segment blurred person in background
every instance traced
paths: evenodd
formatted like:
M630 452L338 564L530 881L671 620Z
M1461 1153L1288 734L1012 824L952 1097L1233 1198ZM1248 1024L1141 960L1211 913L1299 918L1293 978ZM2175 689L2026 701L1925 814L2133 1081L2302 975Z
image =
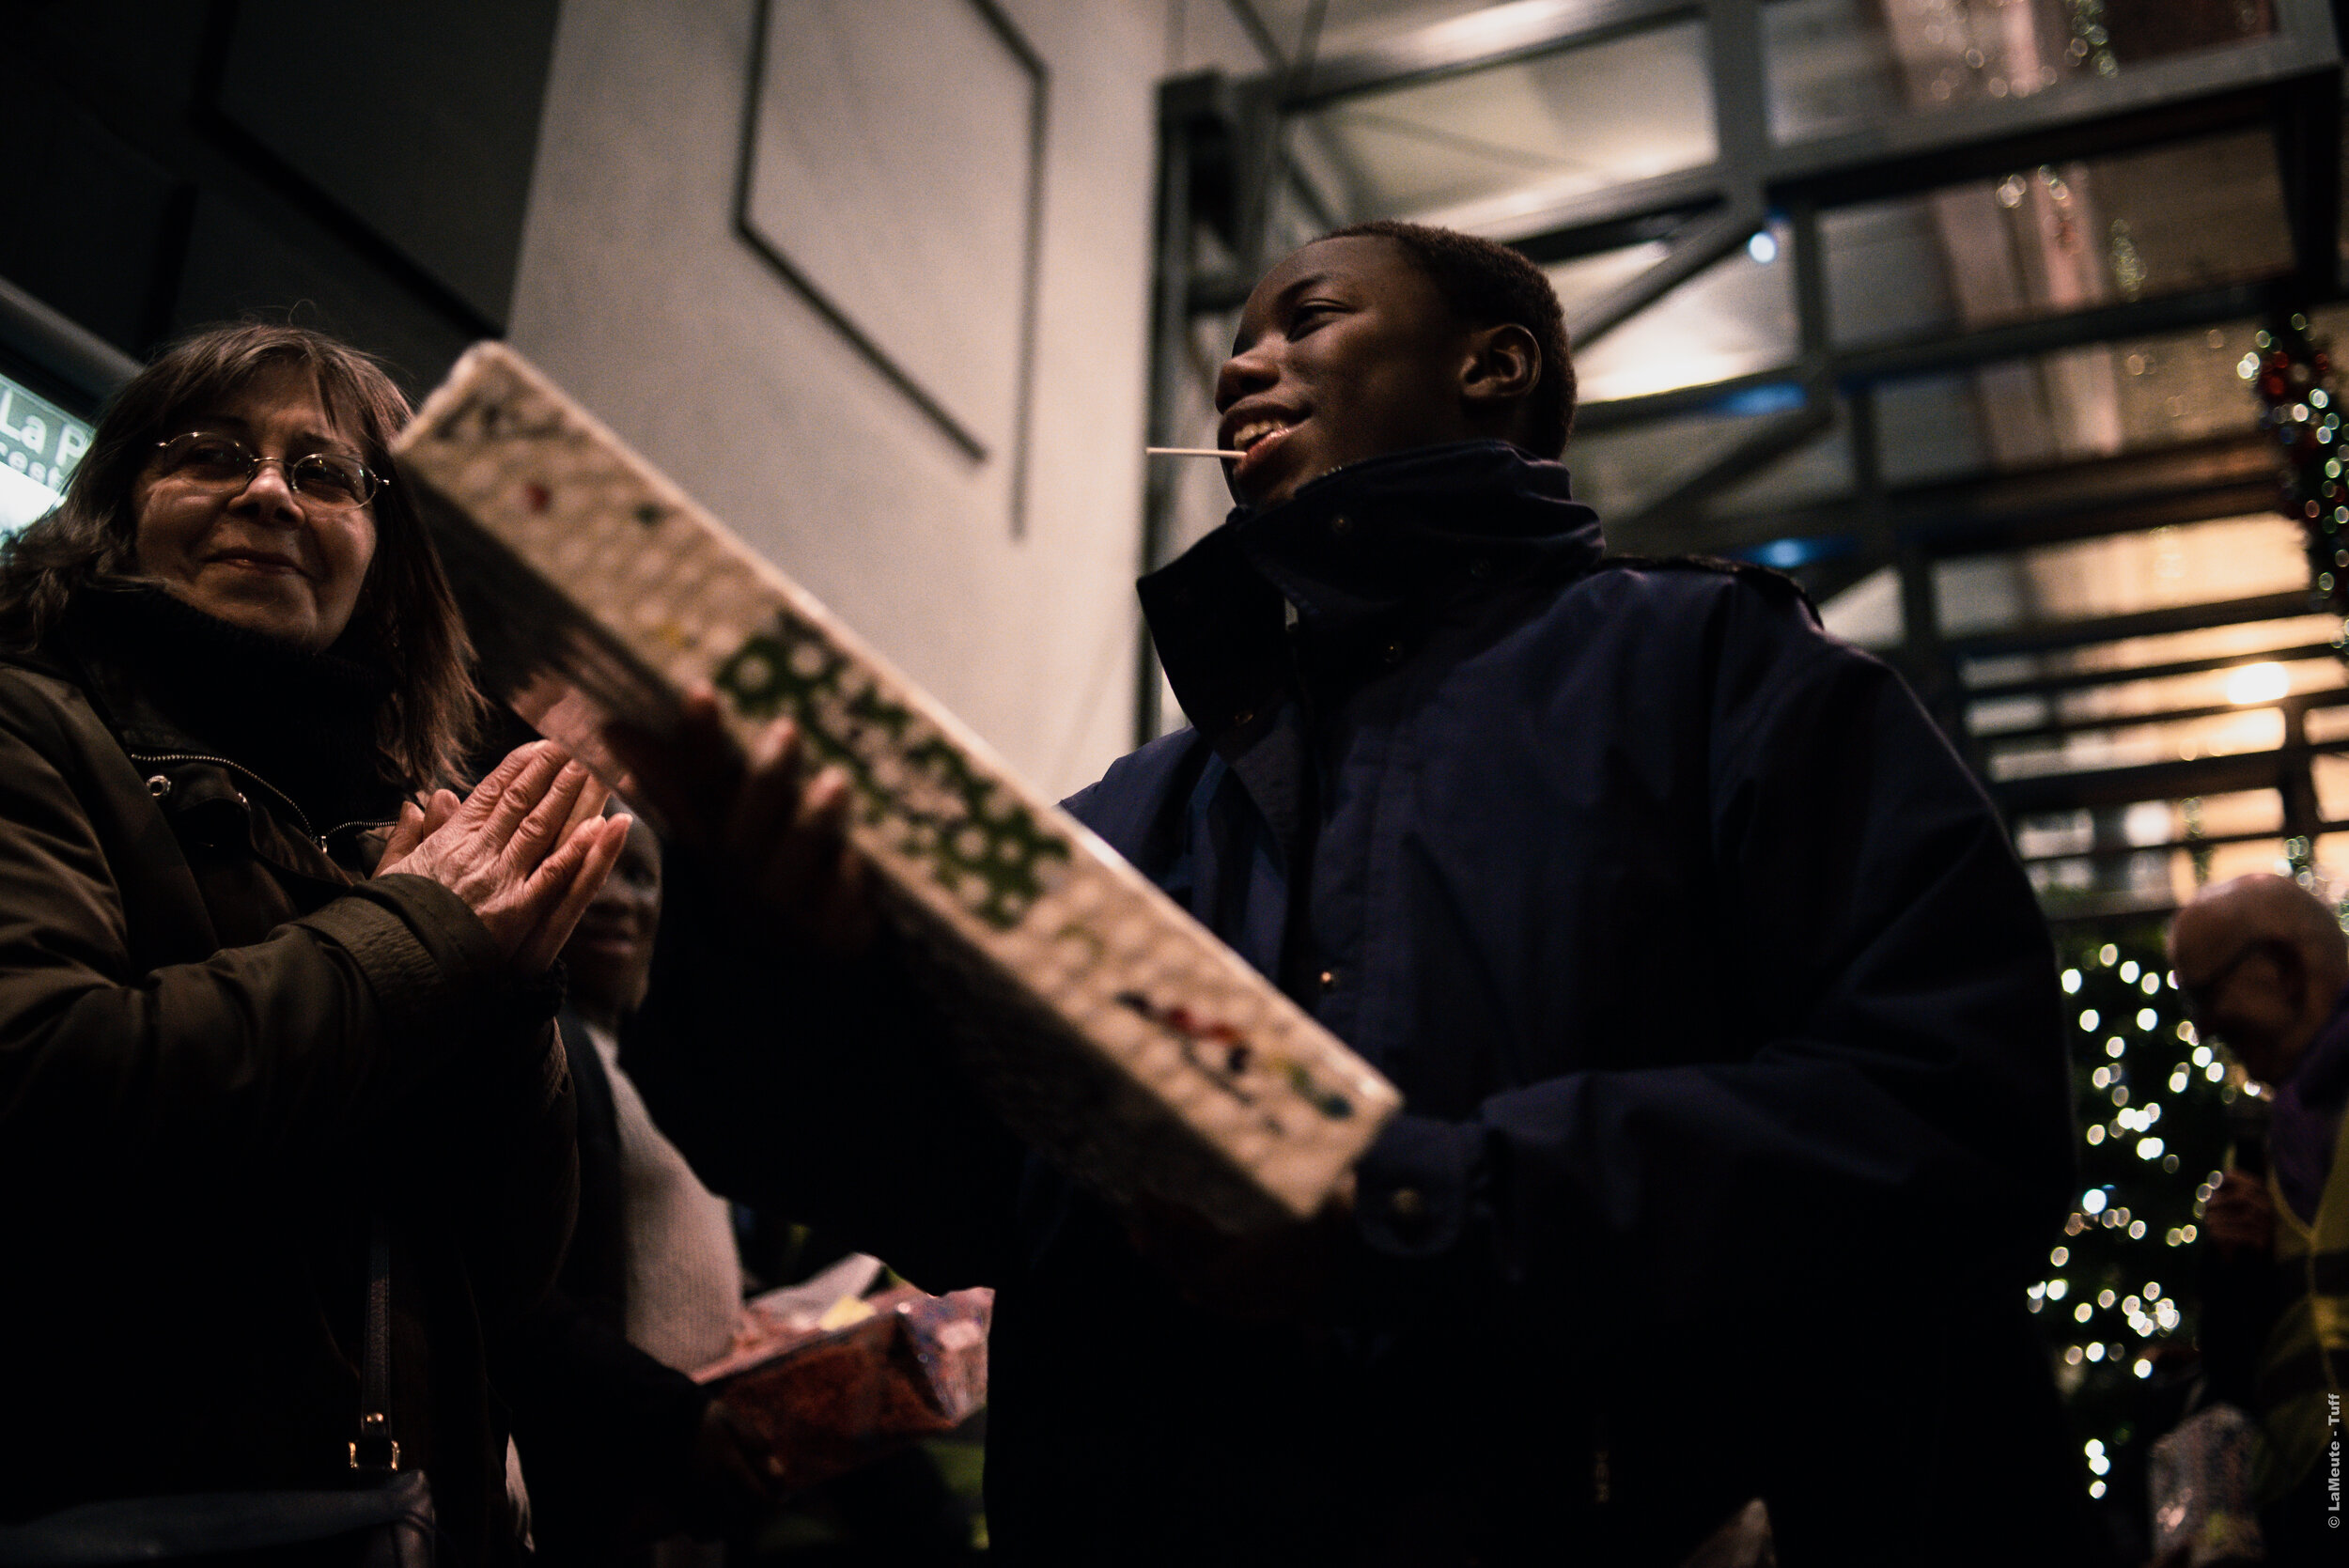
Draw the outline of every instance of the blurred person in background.
M465 637L440 566L387 450L410 410L377 363L315 332L256 323L204 331L168 349L113 399L63 503L0 551L0 1523L106 1498L343 1486L361 1464L427 1471L448 1561L493 1564L519 1550L504 1488L507 1435L484 1349L544 1293L563 1251L575 1197L571 1086L555 1032L550 967L621 849L628 825L595 815L601 790L550 745L518 750L463 798L452 790L478 713ZM362 1431L362 1349L376 1234L388 1240L389 1425Z
M2263 1132L2239 1131L2230 1168L2206 1202L2201 1225L2205 1258L2202 1348L2210 1396L2255 1413L2264 1443L2254 1479L2270 1561L2339 1560L2338 1465L2342 1436L2338 1400L2349 1388L2349 1153L2343 1152L2344 1107L2349 1105L2349 942L2333 909L2290 878L2257 874L2207 887L2175 919L2170 938L2171 965L2202 1036L2223 1044L2273 1098Z
M615 867L563 950L568 993L560 1026L577 1086L581 1188L577 1226L555 1288L518 1331L506 1369L535 1541L543 1560L559 1565L684 1564L718 1555L677 1535L712 1540L753 1525L770 1501L779 1473L722 1402L686 1374L726 1354L741 1310L742 1277L727 1203L708 1190L650 1119L617 1054L621 1026L644 998L661 907L661 851L651 828L634 823Z

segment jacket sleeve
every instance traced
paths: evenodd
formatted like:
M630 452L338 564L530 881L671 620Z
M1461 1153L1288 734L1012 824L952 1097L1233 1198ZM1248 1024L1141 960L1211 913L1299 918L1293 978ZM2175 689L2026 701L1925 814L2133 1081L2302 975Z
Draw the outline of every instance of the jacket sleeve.
M713 1393L628 1342L623 1332L557 1287L505 1339L495 1370L501 1391L512 1408L514 1434L531 1497L534 1529L541 1552L554 1558L614 1541L633 1530L646 1535L650 1520L675 1518L695 1434Z
M2073 1179L2070 1092L2052 948L2034 899L1991 806L1902 682L1879 662L1821 635L1794 598L1725 583L1708 627L1707 716L1708 834L1714 886L1690 892L1718 905L1681 931L1714 931L1684 955L1720 977L1722 1036L1676 1064L1571 1073L1493 1095L1464 1121L1404 1114L1361 1164L1358 1226L1368 1252L1364 1290L1416 1296L1432 1283L1559 1289L1613 1314L1688 1321L1736 1311L1869 1298L1899 1280L1998 1293L2019 1282L2065 1203Z
M945 1023L920 994L893 939L885 935L871 956L841 966L809 958L723 892L685 853L666 856L664 909L647 1000L623 1034L623 1060L658 1124L713 1189L843 1238L934 1293L995 1281L1023 1151L968 1092L942 1044Z
M556 1280L573 1230L579 1193L576 1094L563 1040L546 1017L515 1019L514 1012L537 1012L530 988L517 987L482 1022L461 1092L438 1096L429 1114L400 1116L399 1125L415 1124L417 1138L410 1146L419 1190L432 1190L464 1250L468 1271L483 1319L493 1327L516 1321L545 1296ZM552 1007L560 984L549 984L544 1005Z
M86 804L55 758L74 753L59 719L19 705L0 716L0 1152L53 1184L82 1172L152 1171L194 1156L216 1163L226 1150L263 1158L293 1143L333 1141L423 1081L461 1042L458 1021L494 984L496 955L487 933L457 896L426 878L397 876L369 881L251 946L223 949L202 960L143 967L124 889ZM158 822L149 853L177 858L177 844Z

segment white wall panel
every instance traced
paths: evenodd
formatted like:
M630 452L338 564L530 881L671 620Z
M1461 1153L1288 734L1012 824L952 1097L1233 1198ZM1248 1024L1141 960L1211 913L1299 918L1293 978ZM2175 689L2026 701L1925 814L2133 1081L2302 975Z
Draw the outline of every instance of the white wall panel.
M1034 202L1048 94L1042 64L988 0L790 0L767 6L757 94L746 155L742 226L812 296L974 455L1013 454L1021 435Z
M1075 788L1125 749L1131 726L1134 571L1142 489L1157 84L1171 46L1197 59L1167 0L1004 0L1003 11L1042 62L1050 85L1037 257L1026 530L1011 530L1012 454L960 446L735 226L759 18L753 0L567 0L560 23L513 314L513 340L770 557L822 597L1045 787ZM899 100L899 116L937 115L901 145L847 152L895 172L879 181L835 180L823 198L832 219L863 234L970 209L961 159L908 152L926 136L952 138L973 105L954 103L964 52L940 48L945 31L914 39L951 85ZM900 269L894 331L973 313L999 343L1017 303L952 259ZM972 0L902 0L966 17ZM834 20L898 9L840 1Z

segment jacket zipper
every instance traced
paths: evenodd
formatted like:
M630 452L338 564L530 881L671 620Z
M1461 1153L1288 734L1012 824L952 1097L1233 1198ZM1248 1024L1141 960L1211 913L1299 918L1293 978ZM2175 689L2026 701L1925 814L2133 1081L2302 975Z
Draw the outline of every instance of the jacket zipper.
M290 813L303 833L323 852L327 850L327 840L316 832L305 814L292 799L252 769L226 758L211 755L190 753L148 754L132 753L127 754L134 761L142 764L205 763L223 767L245 778L278 800Z

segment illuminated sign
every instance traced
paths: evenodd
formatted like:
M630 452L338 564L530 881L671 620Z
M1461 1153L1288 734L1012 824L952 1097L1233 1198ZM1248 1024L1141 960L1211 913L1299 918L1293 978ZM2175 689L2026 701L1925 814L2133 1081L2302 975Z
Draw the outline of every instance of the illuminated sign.
M92 437L92 427L7 378L0 375L0 534L13 530L54 508Z

